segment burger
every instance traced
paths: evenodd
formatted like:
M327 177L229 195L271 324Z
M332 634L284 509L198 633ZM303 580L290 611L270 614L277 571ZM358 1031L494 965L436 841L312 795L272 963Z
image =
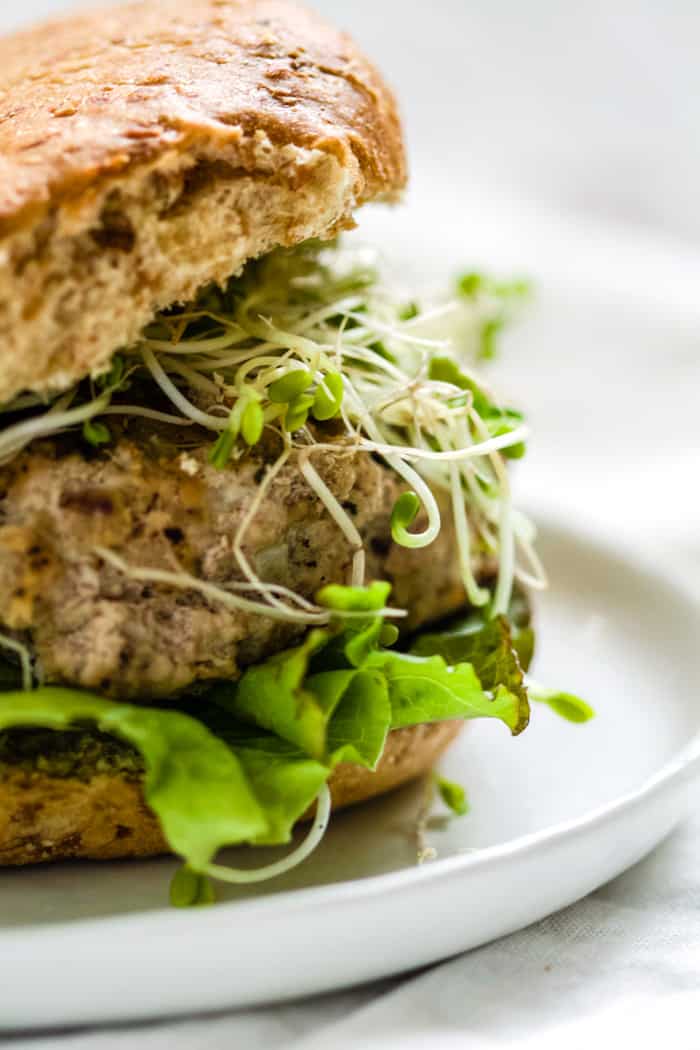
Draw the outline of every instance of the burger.
M585 705L527 684L533 638L524 586L542 584L530 522L511 505L508 462L523 455L526 430L520 413L500 403L476 373L523 288L468 273L445 296L409 296L384 276L371 253L339 238L362 203L399 199L407 176L395 101L378 73L347 37L289 0L145 0L33 28L0 43L0 864L19 865L70 858L125 858L172 852L184 861L170 892L177 905L210 900L210 877L241 883L271 876L303 859L321 837L332 810L376 796L429 771L468 718L496 717L516 736L527 726L531 691L576 719L586 717ZM286 860L242 870L216 862L223 846L285 844L304 819L311 827ZM444 798L460 809L459 789L442 783Z

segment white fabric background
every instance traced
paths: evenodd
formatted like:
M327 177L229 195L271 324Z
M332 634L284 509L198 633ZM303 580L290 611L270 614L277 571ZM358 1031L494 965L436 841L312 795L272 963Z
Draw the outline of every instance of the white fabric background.
M633 281L635 244L657 242L669 260L682 259L685 274L700 266L700 66L697 61L700 9L694 0L578 3L549 0L436 0L426 5L399 0L316 0L316 4L350 29L375 56L399 91L409 132L415 192L428 194L447 184L475 212L487 200L489 214L543 213L549 230L562 221L595 226L627 252ZM520 933L415 976L301 1003L185 1021L11 1039L13 1048L99 1050L137 1045L144 1050L212 1050L223 1046L318 1048L504 1047L571 1048L612 1045L613 1033L622 1046L695 1048L700 982L700 817L681 828L647 860L588 899ZM611 529L624 532L636 511L634 500L652 476L677 479L678 501L645 509L647 536L660 552L671 547L700 583L700 519L693 480L700 465L700 423L695 424L689 361L699 351L700 337L673 332L655 353L664 354L664 398L677 394L685 407L676 436L669 413L663 457L654 459L654 435L631 413L629 444L622 453L621 499L609 498ZM582 458L577 434L562 434L550 459L542 441L535 489L545 490L570 455L581 464L578 504L613 488L610 474L600 481L600 448ZM0 25L7 27L68 5L61 0L0 0ZM630 395L652 405L656 387L647 387L633 347L619 348L629 354ZM547 438L560 424L543 396L536 410ZM667 456L678 436L678 457Z

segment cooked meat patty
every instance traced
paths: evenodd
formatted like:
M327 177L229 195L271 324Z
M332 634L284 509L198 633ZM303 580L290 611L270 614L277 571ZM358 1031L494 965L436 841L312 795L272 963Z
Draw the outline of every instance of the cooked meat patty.
M201 579L224 586L243 577L234 552L235 532L258 490L267 465L264 451L252 451L220 472L207 462L207 444L181 453L173 447L122 435L108 451L88 457L76 448L66 452L59 439L33 446L0 472L0 624L29 640L45 682L72 684L124 699L166 697L199 681L235 677L243 667L294 641L300 633L296 626L224 607L193 591L135 581L101 560L94 549L108 546L133 566L174 570L179 567ZM392 581L392 603L410 609L409 626L416 626L458 607L464 600L449 512L438 539L428 548L410 551L391 541L390 512L402 486L396 476L365 453L354 453L340 446L337 453L315 453L314 466L356 524L368 554L367 577ZM286 586L309 599L328 582L347 582L352 553L349 544L299 472L295 453L270 485L241 547L261 579ZM484 556L476 570L487 568Z

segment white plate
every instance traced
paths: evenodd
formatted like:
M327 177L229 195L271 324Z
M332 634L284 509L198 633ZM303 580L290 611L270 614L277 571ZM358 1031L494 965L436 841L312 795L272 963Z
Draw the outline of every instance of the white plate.
M143 863L65 865L0 874L0 1021L5 1028L132 1018L248 1004L326 990L423 965L515 930L579 898L637 861L669 832L684 813L685 788L700 766L699 662L700 614L683 588L619 550L549 523L542 529L541 548L555 585L538 603L539 645L537 677L585 695L596 706L598 718L587 726L571 726L539 707L526 734L512 740L499 724L473 723L443 764L446 773L467 785L472 813L429 832L440 858L417 868L412 833L423 790L417 785L336 818L321 848L304 867L256 892L232 893L218 907L181 912L162 908L173 864L166 860Z

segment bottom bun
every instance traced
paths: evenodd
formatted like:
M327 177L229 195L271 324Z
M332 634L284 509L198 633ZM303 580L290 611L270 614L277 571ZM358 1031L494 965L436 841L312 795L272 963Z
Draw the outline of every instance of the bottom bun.
M419 725L393 731L388 736L383 754L375 771L368 770L362 766L344 763L337 766L329 779L333 809L338 809L362 802L390 791L428 772L464 726L461 720ZM313 814L314 807L301 819L309 819Z
M71 858L108 859L152 856L170 852L157 820L144 801L139 781L108 773L97 773L87 781L69 777L50 776L39 771L7 767L0 780L0 865L20 865ZM389 734L383 755L375 772L353 764L341 764L334 771L329 782L334 809L342 808L390 791L428 771L463 727L462 721L449 721L395 730Z

